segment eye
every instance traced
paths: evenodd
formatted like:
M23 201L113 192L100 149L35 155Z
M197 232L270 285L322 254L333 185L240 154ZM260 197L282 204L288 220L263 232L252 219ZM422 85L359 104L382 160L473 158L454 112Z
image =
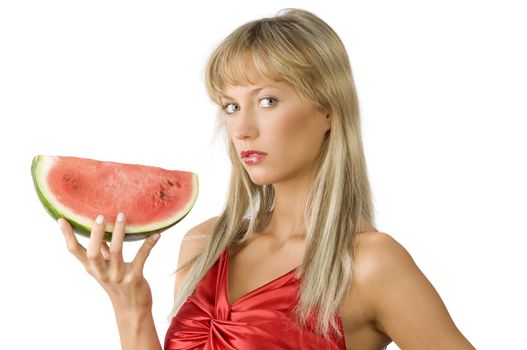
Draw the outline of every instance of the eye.
M227 114L231 114L235 112L240 110L240 109L239 105L231 103L228 103L224 105L223 108L225 110Z
M266 97L259 99L259 106L263 108L269 108L273 105L277 103L278 101L276 98L272 97ZM240 106L238 104L234 103L227 103L223 105L223 110L228 114L232 114L240 110Z
M276 104L277 100L278 101L276 98L272 97L265 97L259 100L261 105L260 106L267 108L271 106L272 105Z

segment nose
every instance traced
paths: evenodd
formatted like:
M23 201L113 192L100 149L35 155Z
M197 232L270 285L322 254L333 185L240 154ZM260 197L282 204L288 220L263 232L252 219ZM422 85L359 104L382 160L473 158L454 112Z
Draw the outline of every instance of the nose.
M258 128L257 123L254 112L247 108L242 108L231 117L230 124L231 133L234 138L238 140L251 140L258 136Z

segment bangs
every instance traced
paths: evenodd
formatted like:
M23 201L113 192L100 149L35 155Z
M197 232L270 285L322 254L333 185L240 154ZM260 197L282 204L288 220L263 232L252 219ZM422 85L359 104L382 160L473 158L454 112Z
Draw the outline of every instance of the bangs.
M316 46L306 38L316 39L310 36L301 34L305 29L301 24L291 22L286 19L276 18L247 23L229 35L213 52L208 61L205 72L205 81L208 95L217 105L221 107L221 96L227 85L245 85L254 84L248 72L252 66L263 77L278 82L286 82L291 86L302 96L316 105L320 105L317 89L317 84L321 81L314 54Z
M226 86L231 85L243 85L254 84L255 82L251 80L248 73L253 66L262 77L276 81L284 81L284 77L280 75L278 67L275 67L266 59L264 54L254 49L238 50L234 47L219 54L214 58L209 66L208 72L207 85L209 96L221 106L220 98Z

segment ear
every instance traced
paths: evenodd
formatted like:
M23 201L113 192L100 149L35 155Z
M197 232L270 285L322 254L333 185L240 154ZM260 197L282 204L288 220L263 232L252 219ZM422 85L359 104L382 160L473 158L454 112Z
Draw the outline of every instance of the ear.
M331 120L330 115L328 112L325 117L324 122L326 128L326 132L329 132L331 129Z
M326 132L327 133L331 128L331 119L330 112L325 108L320 106L317 107L319 118L322 118L321 122Z

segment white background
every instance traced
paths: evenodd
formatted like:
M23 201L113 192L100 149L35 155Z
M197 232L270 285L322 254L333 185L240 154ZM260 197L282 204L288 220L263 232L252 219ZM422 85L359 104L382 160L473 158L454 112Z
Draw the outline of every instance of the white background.
M204 93L203 70L208 55L219 41L238 26L250 20L273 15L283 7L300 7L316 13L336 30L348 49L359 96L368 169L375 197L377 227L403 244L440 294L458 327L478 349L524 348L526 301L525 273L527 172L526 167L526 52L527 14L518 1L351 1L344 8L341 2L269 1L258 4L247 1L195 2L157 1L3 1L0 6L0 147L2 163L0 187L2 227L0 309L1 349L118 349L120 344L112 308L107 295L67 250L57 224L46 214L34 193L30 172L31 158L38 154L78 156L103 160L144 164L198 172L201 192L193 210L181 223L164 233L146 264L145 273L153 290L155 322L161 342L168 326L166 318L172 306L173 277L180 241L189 228L219 213L225 197L229 164L222 141L211 139L215 108ZM140 243L126 245L126 258L133 257Z

